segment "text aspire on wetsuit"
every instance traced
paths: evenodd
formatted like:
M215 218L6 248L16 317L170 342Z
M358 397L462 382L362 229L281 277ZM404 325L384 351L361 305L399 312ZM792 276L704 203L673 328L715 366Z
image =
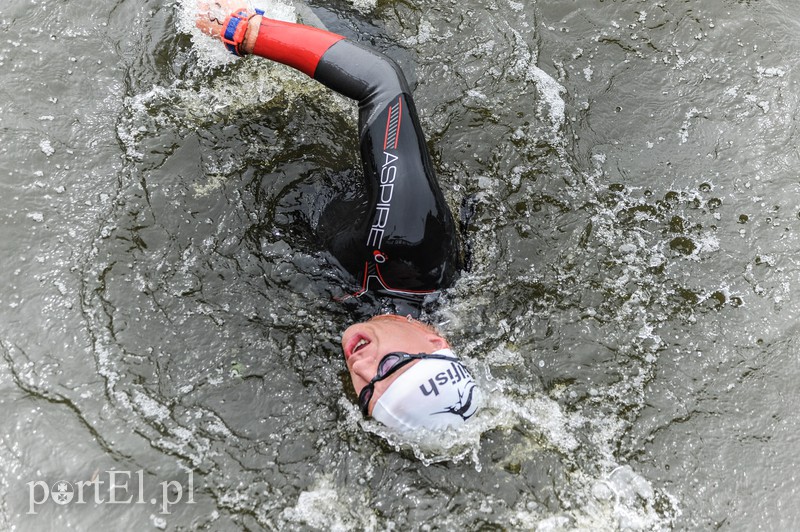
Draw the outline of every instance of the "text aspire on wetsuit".
M332 33L312 27L269 19L263 17L253 53L298 69L337 92L358 102L360 147L368 200L360 208L347 213L338 210L337 230L324 238L328 249L343 268L355 277L358 297L374 297L384 309L396 312L417 314L425 296L450 285L460 267L460 254L452 216L439 188L420 126L412 97L403 73L391 59Z

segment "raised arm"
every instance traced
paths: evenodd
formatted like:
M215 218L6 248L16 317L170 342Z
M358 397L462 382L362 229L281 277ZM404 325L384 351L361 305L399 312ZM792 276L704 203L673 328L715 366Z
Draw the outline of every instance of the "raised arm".
M358 102L360 147L369 207L363 218L350 225L353 229L337 235L328 242L330 249L344 267L354 275L361 287L360 293L375 291L395 297L416 297L446 287L453 279L460 263L456 234L452 218L439 188L411 94L402 71L390 58L330 32L308 26L274 20L242 11L240 16L226 17L224 23L211 23L220 17L208 17L207 29L199 18L197 26L214 36L222 36L229 49L242 55L250 53L282 63L301 71L339 93ZM230 6L229 0L220 0L213 4L225 10Z
M362 126L369 122L373 115L400 94L411 95L402 71L391 59L386 56L347 40L342 36L314 27L271 19L239 8L229 9L236 4L230 0L221 0L210 4L201 3L201 9L218 10L209 18L198 18L198 27L207 33L226 42L228 49L240 55L253 54L293 67L347 97L355 100L359 103ZM227 14L241 12L241 17L232 17Z

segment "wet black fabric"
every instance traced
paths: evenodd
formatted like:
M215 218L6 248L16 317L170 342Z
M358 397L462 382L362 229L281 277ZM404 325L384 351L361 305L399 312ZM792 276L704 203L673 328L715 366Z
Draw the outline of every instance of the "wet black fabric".
M322 236L327 249L353 279L352 293L367 303L378 301L384 311L417 314L423 301L452 283L460 267L460 254L454 222L438 184L419 123L415 106L404 76L398 66L387 57L344 39L336 43L322 57L313 78L359 103L359 134L366 193L366 200L343 203L327 210L321 223L327 229Z

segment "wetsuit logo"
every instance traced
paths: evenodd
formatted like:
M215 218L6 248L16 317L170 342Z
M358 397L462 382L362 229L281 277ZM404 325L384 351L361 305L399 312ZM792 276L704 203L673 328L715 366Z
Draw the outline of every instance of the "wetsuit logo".
M402 100L398 97L396 104L389 106L384 144L384 162L381 169L379 186L380 190L379 199L371 228L367 240L367 245L377 249L381 247L389 217L394 189L394 184L397 174L397 167L400 159L398 155L392 154L389 150L396 152L398 146L402 109Z
M384 145L384 150L389 149L396 150L399 142L399 134L401 118L402 100L398 97L396 105L390 106L387 119L386 135Z

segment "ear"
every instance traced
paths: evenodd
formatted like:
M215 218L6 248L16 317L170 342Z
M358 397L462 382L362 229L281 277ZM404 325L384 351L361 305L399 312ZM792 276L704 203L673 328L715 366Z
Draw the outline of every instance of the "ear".
M450 347L448 343L445 339L438 335L434 334L427 334L426 339L435 350L445 349Z

